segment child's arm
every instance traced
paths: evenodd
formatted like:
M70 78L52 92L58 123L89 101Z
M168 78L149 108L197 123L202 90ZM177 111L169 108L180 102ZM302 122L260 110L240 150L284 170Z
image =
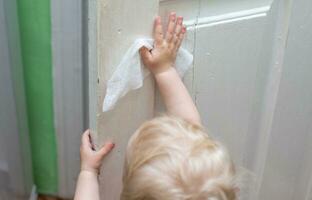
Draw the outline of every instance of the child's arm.
M169 113L182 118L192 123L201 124L200 116L189 94L173 65L175 61L178 50L183 40L186 29L183 25L183 18L181 17L176 18L175 13L170 13L168 27L166 35L164 36L160 17L155 18L154 31L154 48L150 51L146 48L141 48L140 51L144 64L152 71L167 109Z
M110 142L107 143L98 151L93 150L93 146L91 141L90 132L88 129L82 136L82 142L80 150L81 158L81 170L78 178L75 195L74 200L100 200L99 194L99 190L98 177L99 171L102 161L106 154L107 154L114 148L114 144Z

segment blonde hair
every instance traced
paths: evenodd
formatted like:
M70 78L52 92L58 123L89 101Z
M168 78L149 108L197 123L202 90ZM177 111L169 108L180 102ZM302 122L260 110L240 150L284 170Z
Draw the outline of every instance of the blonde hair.
M191 124L183 120L173 117L164 116L156 118L141 125L131 138L128 144L126 156L123 180L123 190L121 195L121 199L126 200L236 200L235 183L235 171L233 163L226 149L219 143L210 138L204 131L202 127Z

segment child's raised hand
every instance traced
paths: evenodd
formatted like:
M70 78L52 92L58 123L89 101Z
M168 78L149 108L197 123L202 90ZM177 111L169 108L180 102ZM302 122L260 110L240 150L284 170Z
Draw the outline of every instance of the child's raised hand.
M93 146L91 139L90 131L86 130L83 134L82 137L82 141L80 149L81 161L81 171L90 171L90 172L98 174L102 163L103 158L114 148L114 143L110 142L105 143L105 144L100 150L96 151Z
M183 40L184 36L186 32L186 28L183 24L183 17L179 16L176 20L176 14L172 12L169 16L169 19L167 31L164 36L163 31L162 24L160 16L156 17L154 25L154 48L151 50L149 50L145 47L140 48L140 52L144 65L148 67L152 72L152 73L157 74L166 71L171 67L172 67L176 59L177 52Z

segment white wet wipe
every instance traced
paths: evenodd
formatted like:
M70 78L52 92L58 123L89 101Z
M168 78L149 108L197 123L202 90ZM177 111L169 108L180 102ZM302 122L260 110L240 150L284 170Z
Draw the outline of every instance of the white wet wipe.
M139 53L139 49L144 46L149 49L152 49L154 40L152 39L137 39L126 52L116 69L107 83L106 92L103 104L103 112L105 112L113 109L118 100L127 94L131 90L140 89L143 85L144 78L148 76L150 72L143 64ZM186 71L191 68L193 60L193 55L186 50L182 48L180 48L177 54L176 62L175 67L180 76L183 77Z

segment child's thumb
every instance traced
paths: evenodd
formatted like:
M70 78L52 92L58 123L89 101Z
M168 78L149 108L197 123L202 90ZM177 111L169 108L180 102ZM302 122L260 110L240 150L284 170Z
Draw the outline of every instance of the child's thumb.
M111 142L109 142L105 143L105 144L99 151L100 156L103 157L106 155L114 148L115 144Z
M143 46L144 47L141 47L139 51L142 58L144 62L149 62L151 59L151 53L149 49Z

